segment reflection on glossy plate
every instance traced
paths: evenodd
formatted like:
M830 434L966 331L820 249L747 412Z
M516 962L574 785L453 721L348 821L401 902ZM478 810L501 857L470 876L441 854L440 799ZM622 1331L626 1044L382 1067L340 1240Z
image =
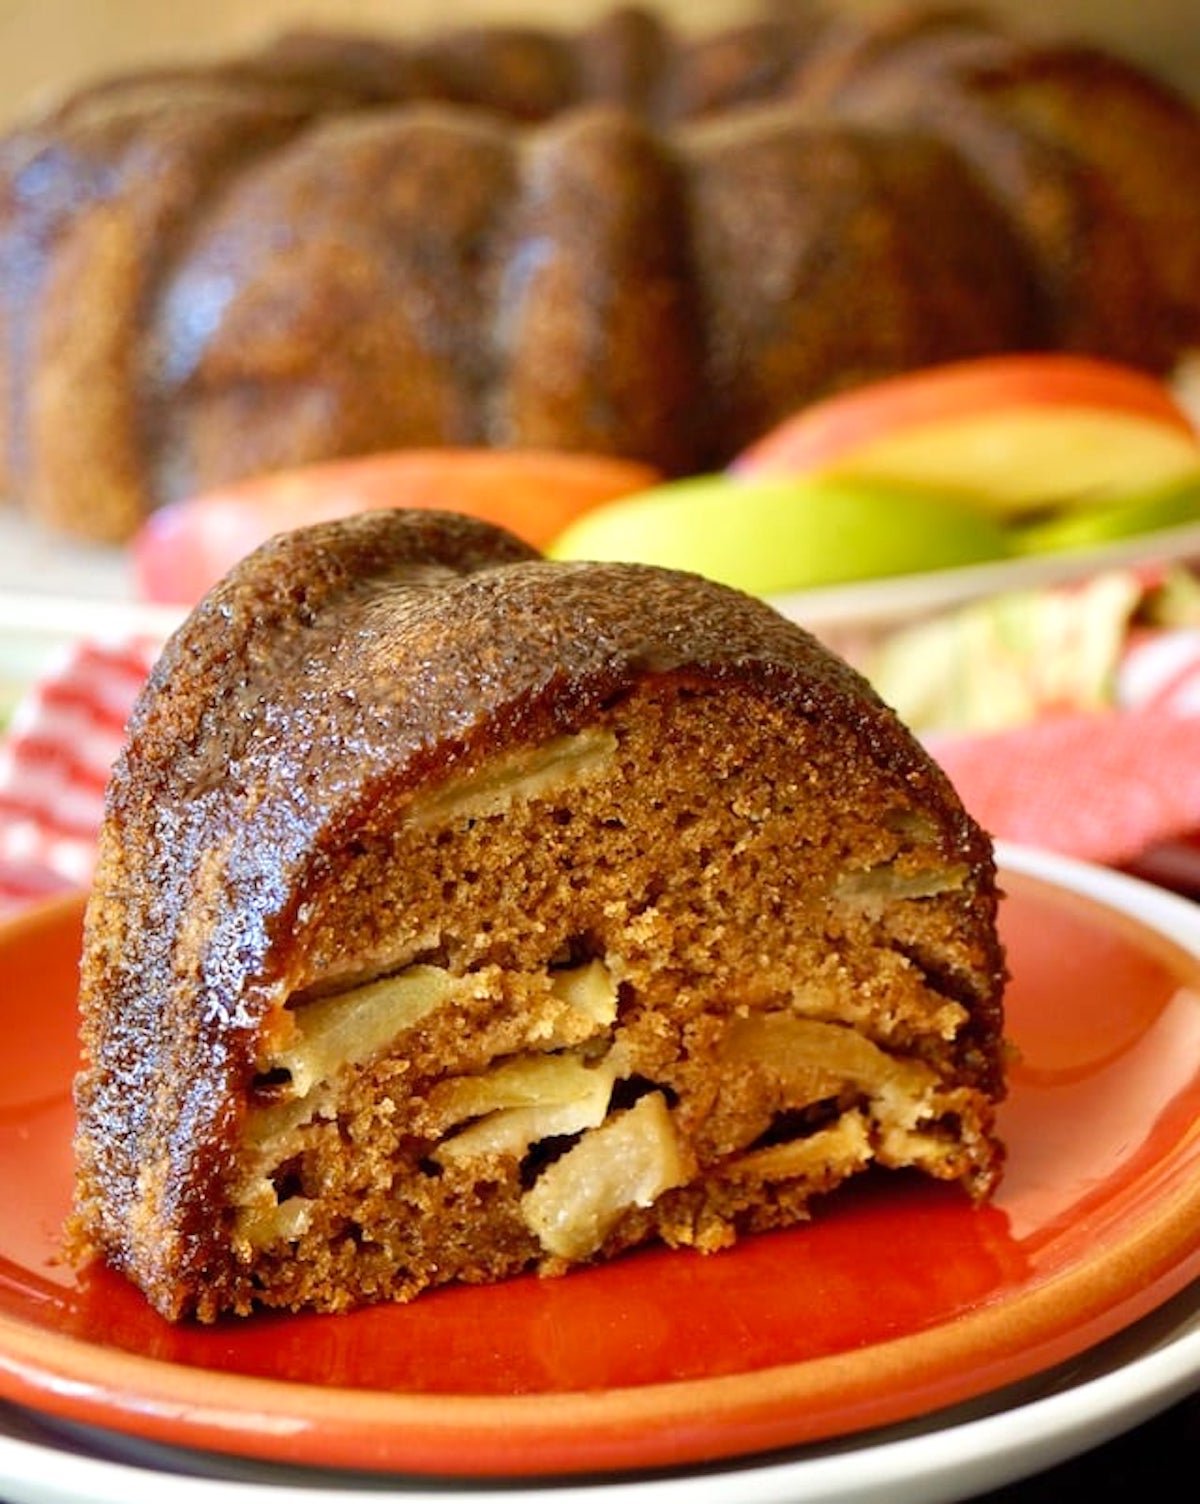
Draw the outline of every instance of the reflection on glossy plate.
M1200 909L1144 886L1072 863L1014 850L1002 852L1011 967L1010 1032L1020 1054L1002 1121L1011 1161L996 1203L974 1211L957 1192L894 1175L832 1197L809 1228L752 1239L717 1257L650 1251L566 1279L437 1292L412 1304L335 1317L265 1317L204 1329L164 1324L129 1285L102 1269L75 1274L56 1260L55 1239L68 1198L78 904L45 909L0 933L0 1196L0 1394L62 1419L102 1425L146 1440L272 1460L360 1468L499 1477L696 1464L857 1433L959 1404L1047 1370L1142 1319L1200 1276Z
M318 1471L184 1450L0 1406L0 1487L8 1504L161 1504L165 1496L175 1504L363 1504L365 1495L402 1504L475 1504L535 1499L538 1504L948 1504L1012 1482L1098 1445L1185 1397L1200 1382L1200 1287L1193 1286L1158 1311L1061 1368L950 1411L841 1442L831 1442L711 1468L554 1483L454 1483L393 1475Z

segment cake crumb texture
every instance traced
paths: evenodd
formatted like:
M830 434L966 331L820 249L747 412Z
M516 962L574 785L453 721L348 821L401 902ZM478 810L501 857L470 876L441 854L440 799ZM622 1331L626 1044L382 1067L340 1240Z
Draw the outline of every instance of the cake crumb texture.
M280 537L236 568L172 638L139 705L111 787L85 941L74 1248L124 1269L167 1317L267 1308L335 1310L533 1270L551 1274L655 1240L706 1251L807 1217L814 1199L870 1167L913 1168L987 1196L1003 1162L993 1117L1002 1095L1002 962L992 850L932 761L854 672L766 605L692 576L636 566L548 563L501 531L446 514L377 513Z

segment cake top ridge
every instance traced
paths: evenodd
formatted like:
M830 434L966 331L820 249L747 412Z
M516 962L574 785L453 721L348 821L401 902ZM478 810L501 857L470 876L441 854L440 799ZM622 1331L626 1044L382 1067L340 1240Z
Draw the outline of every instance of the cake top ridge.
M385 821L413 793L488 758L576 731L648 676L698 687L732 681L797 718L824 718L890 771L912 798L940 808L949 790L945 778L856 672L765 603L693 575L646 566L548 562L499 528L447 513L375 512L282 535L249 556L211 592L169 643L131 720L130 737L110 785L109 812L156 871L157 918L184 910L198 882L212 887L215 904L245 928L239 976L223 975L211 1008L228 1018L296 905L297 871L377 803ZM982 837L962 812L956 840L964 852L977 852Z
M337 758L339 740L360 769L376 759L395 770L412 762L417 777L424 749L471 739L471 727L485 719L503 726L508 703L566 726L621 691L641 672L748 675L804 713L828 710L865 723L894 719L857 673L765 602L686 572L634 564L549 561L502 529L453 513L383 510L282 534L247 557L206 597L168 646L132 719L129 757L154 759L154 745L165 739L163 766L182 791L203 794L246 760L266 763L275 719L313 719L313 757ZM317 720L325 737L317 747Z

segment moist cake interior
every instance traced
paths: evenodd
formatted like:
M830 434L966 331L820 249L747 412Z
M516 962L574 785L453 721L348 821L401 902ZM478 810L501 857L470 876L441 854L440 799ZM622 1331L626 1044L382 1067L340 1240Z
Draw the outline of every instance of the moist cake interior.
M796 1221L813 1195L872 1165L915 1166L984 1194L997 1174L992 1122L995 1069L970 1010L992 990L994 961L964 916L978 897L969 863L947 860L945 836L895 777L888 791L829 725L798 747L796 721L743 687L690 682L686 674L644 680L580 731L478 761L359 827L296 908L298 970L262 1029L232 1176L230 1289L200 1295L201 1316L226 1302L338 1309L452 1280L489 1280L530 1267L548 1271L658 1235L669 1243L716 1250L740 1232Z

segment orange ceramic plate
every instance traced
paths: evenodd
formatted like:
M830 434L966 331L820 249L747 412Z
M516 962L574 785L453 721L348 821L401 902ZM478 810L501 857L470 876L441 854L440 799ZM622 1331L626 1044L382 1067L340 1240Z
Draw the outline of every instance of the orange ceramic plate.
M1002 1123L1011 1160L996 1203L973 1210L957 1192L898 1175L832 1197L809 1228L751 1239L719 1257L651 1251L567 1279L438 1292L411 1305L333 1317L263 1317L204 1329L166 1325L122 1279L98 1268L77 1274L56 1259L56 1237L68 1203L78 902L42 910L0 931L0 1396L154 1440L288 1462L482 1476L607 1471L706 1461L861 1431L990 1392L1066 1359L1140 1318L1200 1275L1200 909L1114 874L1018 851L1004 852L1011 1036L1020 1053Z

